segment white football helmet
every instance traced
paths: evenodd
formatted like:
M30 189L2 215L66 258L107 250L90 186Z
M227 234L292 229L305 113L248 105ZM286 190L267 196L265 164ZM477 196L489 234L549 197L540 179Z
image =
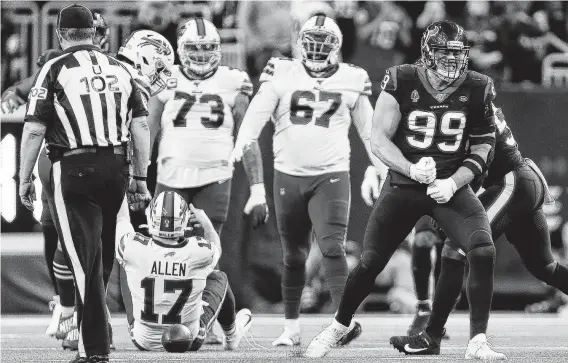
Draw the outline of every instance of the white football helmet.
M131 61L140 72L145 76L149 78L152 97L166 88L166 82L171 76L171 68L174 63L174 53L173 48L166 38L156 32L149 30L140 30L132 33L119 50L118 55L122 56Z
M302 27L299 33L298 39L298 43L301 48L302 58L303 62L308 69L317 72L321 71L338 62L338 56L342 43L342 34L338 26L334 20L322 14L311 17Z
M166 191L161 193L152 200L146 211L146 215L148 223L148 230L151 236L172 239L178 238L183 236L191 216L191 212L187 203L180 195L172 191Z
M216 69L219 64L221 59L220 36L218 30L210 21L199 18L188 20L178 31L178 53L183 67L198 75L204 75Z

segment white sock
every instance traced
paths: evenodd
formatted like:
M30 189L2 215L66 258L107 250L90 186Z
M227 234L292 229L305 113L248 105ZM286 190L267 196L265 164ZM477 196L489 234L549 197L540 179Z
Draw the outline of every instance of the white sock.
M75 307L68 307L62 306L62 317L67 318L73 315L74 311L75 311Z
M350 328L346 326L336 321L338 320L333 319L331 326L332 327L339 331L346 331ZM352 322L353 324L353 319Z
M285 319L285 329L290 331L293 332L299 332L300 330L299 319Z
M486 335L487 334L482 333L478 334L469 340L471 341L470 342L476 341L474 342L481 341L485 341L487 340Z

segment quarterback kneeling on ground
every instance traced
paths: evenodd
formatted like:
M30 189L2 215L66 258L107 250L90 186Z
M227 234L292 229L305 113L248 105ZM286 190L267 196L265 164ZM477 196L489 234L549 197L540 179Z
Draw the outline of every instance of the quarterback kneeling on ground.
M117 230L117 259L124 266L133 303L134 323L129 326L132 341L140 350L159 351L163 350L162 337L166 331L172 334L171 328L177 324L183 325L189 329L189 350L194 351L200 348L208 330L217 318L224 332L224 350L235 350L251 326L251 313L247 308L235 313L235 300L228 287L228 281L225 273L215 269L221 253L220 239L209 219L203 211L187 204L181 196L172 191L165 191L154 198L147 210L149 237L139 233L135 233L129 219L127 202L124 202L118 217ZM203 236L185 237L188 222L192 225L200 224L204 231Z

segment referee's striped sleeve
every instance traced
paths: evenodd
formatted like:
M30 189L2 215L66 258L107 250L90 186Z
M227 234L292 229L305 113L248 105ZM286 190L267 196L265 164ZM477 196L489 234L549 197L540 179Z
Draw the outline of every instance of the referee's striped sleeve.
M25 119L24 122L41 122L45 124L53 120L54 111L53 96L51 93L52 87L54 80L54 75L52 71L52 66L65 55L63 55L46 62L38 72L33 82L32 87L28 96L28 100Z
M132 91L129 100L129 107L132 111L132 118L135 118L143 116L147 116L149 113L147 107L148 100L143 96L143 91L141 91L141 87L132 77L131 79Z

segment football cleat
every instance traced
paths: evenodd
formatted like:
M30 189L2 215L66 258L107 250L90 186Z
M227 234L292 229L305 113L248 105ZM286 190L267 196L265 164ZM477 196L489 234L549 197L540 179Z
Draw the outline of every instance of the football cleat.
M252 324L252 312L248 309L242 309L236 314L235 323L235 330L233 334L227 335L224 337L223 346L224 350L236 350L238 347L242 339L248 332Z
M65 350L78 351L79 332L78 328L75 327L68 333L62 343L62 348Z
M342 337L338 343L338 346L345 346L352 342L354 340L358 338L362 333L362 328L360 323L353 320L352 321L350 326L350 330Z
M416 313L412 322L410 326L407 331L407 335L410 336L419 334L420 332L424 330L428 322L431 312L430 308L429 303L418 303L417 306Z
M465 359L474 359L486 361L503 360L507 360L505 354L496 352L492 350L488 342L485 334L479 334L472 338L469 342L466 351L465 355Z
M223 344L223 336L214 332L215 325L215 323L207 333L204 342L204 344L209 345L218 345Z
M61 317L62 312L62 308L60 304L59 296L54 296L52 301L49 302L49 309L52 313L52 317L50 323L46 329L45 334L49 336L53 336L57 333Z
M60 319L57 332L55 334L56 339L61 340L61 339L65 339L70 331L77 328L77 322L76 311L74 314L68 317L62 317L61 315Z
M349 327L344 326L334 321L332 324L327 327L310 342L305 353L305 356L311 358L318 358L326 356L330 352L332 348L337 347L342 338L348 333Z
M426 331L422 331L417 334L410 336L394 336L390 338L390 344L400 352L404 353L407 355L440 355L440 340L430 336Z
M293 346L300 345L301 342L300 333L299 331L295 332L285 328L282 334L272 342L272 346Z

